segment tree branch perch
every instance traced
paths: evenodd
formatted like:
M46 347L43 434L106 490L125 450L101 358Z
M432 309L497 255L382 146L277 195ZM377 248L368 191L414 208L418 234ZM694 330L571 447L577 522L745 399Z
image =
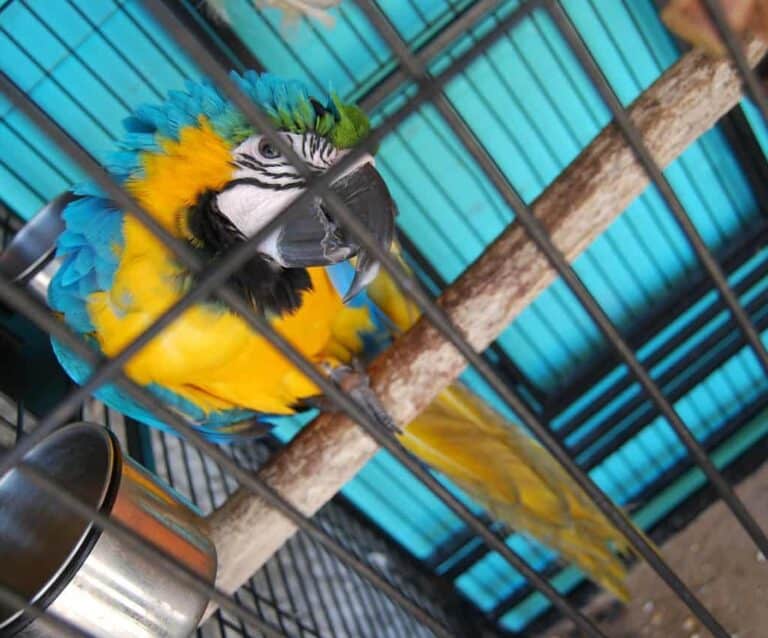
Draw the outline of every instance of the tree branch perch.
M556 245L572 261L619 216L648 185L648 179L617 127L609 125L533 204L533 210L551 234ZM518 223L512 223L471 267L440 297L440 305L477 351L485 349L530 302L553 281L555 274ZM630 106L629 113L658 164L665 167L738 102L742 94L738 77L728 60L712 59L697 51L686 54ZM364 464L378 449L372 440L350 420L339 415L322 415L307 427L260 471L258 475L307 515L315 514ZM406 424L463 371L465 363L461 355L423 318L375 361L369 370L373 387L385 407L397 422ZM234 592L297 530L290 522L242 487L207 520L220 558L216 585L228 592ZM751 64L756 64L765 52L765 46L753 40L746 47Z

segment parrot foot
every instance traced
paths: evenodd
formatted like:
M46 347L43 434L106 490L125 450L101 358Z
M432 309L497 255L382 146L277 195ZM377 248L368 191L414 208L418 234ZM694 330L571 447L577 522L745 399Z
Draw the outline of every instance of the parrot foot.
M402 434L402 430L387 412L370 386L370 378L359 362L355 361L350 365L327 367L330 379L346 394L354 400L372 419L378 425L382 427L391 434L398 435ZM307 398L305 404L323 411L332 412L339 412L338 408L332 400L325 396Z

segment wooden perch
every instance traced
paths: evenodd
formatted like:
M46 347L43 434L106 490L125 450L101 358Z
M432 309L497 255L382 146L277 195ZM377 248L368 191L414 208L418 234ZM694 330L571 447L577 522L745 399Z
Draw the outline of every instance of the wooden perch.
M610 124L532 205L564 255L573 261L648 186L649 180L617 128ZM555 273L527 237L521 225L513 222L473 265L440 297L440 304L477 350L485 349L530 302L553 281ZM741 94L739 78L728 61L713 59L698 51L685 55L631 106L630 114L659 165L667 166L739 101ZM301 432L287 448L279 452L258 474L305 514L312 515L355 475L377 449L373 441L349 419L336 415L322 415ZM466 368L462 356L423 318L374 362L370 369L373 387L390 414L401 424L406 424ZM234 592L297 530L289 521L242 488L208 518L219 558L217 585L227 592ZM756 64L765 52L765 46L753 41L746 47L751 64Z

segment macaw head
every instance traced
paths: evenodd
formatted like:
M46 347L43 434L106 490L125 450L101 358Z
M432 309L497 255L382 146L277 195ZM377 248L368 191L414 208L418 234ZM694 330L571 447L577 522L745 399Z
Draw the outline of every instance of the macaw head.
M210 178L187 180L195 185L181 216L181 234L199 249L216 256L261 231L307 189L307 180L266 135L253 130L238 110L209 83L188 84L188 93L171 93L168 103L161 107L145 107L126 123L129 131L146 133L149 121L153 135L179 141L161 146L166 156L174 154L185 159L174 165L180 170L176 181L184 181L181 170L194 171L194 157L181 147L190 143L184 129L209 129L224 145L220 162L210 170ZM375 278L379 265L342 227L324 198L315 196L283 213L276 225L258 243L258 255L236 276L235 280L256 303L274 312L293 311L300 302L300 292L311 286L306 268L331 265L354 258L356 273L346 297L351 298ZM359 108L342 103L336 96L314 97L302 83L246 72L243 76L233 75L244 91L269 116L282 139L300 159L311 176L324 173L340 162L369 131L369 121ZM370 155L363 156L331 183L330 189L369 230L383 248L389 249L394 237L395 204ZM153 169L145 154L138 174L128 180L146 190ZM200 163L205 164L214 153L208 153Z

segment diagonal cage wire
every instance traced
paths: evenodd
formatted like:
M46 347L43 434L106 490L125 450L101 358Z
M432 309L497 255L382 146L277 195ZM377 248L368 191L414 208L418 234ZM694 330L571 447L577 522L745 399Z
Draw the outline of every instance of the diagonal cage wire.
M605 445L601 445L597 451L589 454L588 458L581 461L587 471L592 470L608 455L617 449L640 430L642 425L655 416L657 411L638 393L620 410L620 414L609 422L615 425L620 419L632 414L634 409L643 406L628 428ZM700 345L704 351L714 348L734 334L731 328L726 324L717 330ZM448 569L448 573L457 574L486 554L485 547L478 547ZM667 396L671 399L678 400L691 387L712 371L719 363L711 361L701 373L694 375L696 380L687 385L674 388ZM498 618L520 601L530 594L530 588L524 588L509 596L493 613L495 618ZM745 416L737 415L728 427L732 431L740 427L766 406L765 400L760 400L753 410L748 408ZM683 360L658 377L658 384L666 387L675 376L687 367L688 362ZM590 448L588 441L600 437L587 435L571 448L572 452L576 457ZM746 243L728 247L732 256L746 257L746 246L753 245L755 239L751 237ZM745 307L753 317L765 303L768 295L760 295L761 299L751 300ZM654 480L652 487L643 488L643 494L654 493L663 481L670 480L671 474L667 470L662 478ZM707 316L722 311L723 307L719 300L714 300L708 309ZM732 340L728 348L730 356L742 348L744 342ZM463 530L451 540L464 544L470 539L469 535ZM430 564L438 563L447 556L444 550L430 559ZM719 437L715 439L708 439L706 443L708 453L712 452L715 442L724 440ZM749 280L754 282L762 279L766 271L762 270ZM768 324L763 316L756 324L764 331ZM658 358L659 350L646 359L647 364ZM746 288L740 281L737 289L741 296ZM631 382L628 376L624 376L622 387L628 386ZM729 274L733 272L733 261L727 260ZM679 476L683 468L678 468L673 475ZM643 496L636 497L635 501L643 502ZM559 437L562 432L562 426L556 431ZM668 342L661 350L670 347ZM557 573L553 566L553 573Z
M392 619L407 630L385 631L386 635L435 635L364 580L351 572L305 535L299 534L288 542L236 595L236 599L245 603L267 621L277 621L280 631L288 635L314 636L325 635L379 635L362 629L357 620ZM194 452L183 440L164 433L152 432L153 448L131 449L129 420L118 419L119 430L125 430L128 454L159 476L206 512L229 495L236 485L213 461L198 454L195 463ZM437 583L413 571L418 568L402 553L374 531L343 499L330 504L317 514L316 519L357 556L371 556L369 552L387 551L387 561L377 563L397 586L423 604L435 615L446 620L460 635L465 624L462 616L443 608L427 588ZM278 444L270 439L224 449L249 468L256 470L267 459ZM208 636L219 627L222 637L232 632L242 636L263 635L248 628L233 614L222 609L206 624L200 636ZM13 402L0 395L0 439L8 440L15 429ZM89 407L81 417L110 427L109 409L89 400ZM306 588L300 579L298 585L301 604L297 608L288 588L297 586L296 580L301 574L307 581ZM334 603L329 612L327 600L319 606L318 615L313 613L312 603L331 594ZM16 424L28 421L33 428L36 420L29 415L16 416ZM289 564L292 580L288 580L283 568L285 559ZM318 562L322 573L320 578L313 574ZM347 623L349 618L357 628L353 633ZM350 579L358 585L351 589L346 586ZM279 577L274 574L276 562L280 569ZM420 583L415 589L412 582Z
M702 0L709 15L712 19L725 44L728 54L733 61L749 96L755 103L765 123L768 123L768 95L766 91L765 84L760 81L756 73L750 66L744 54L743 49L738 37L728 23L721 2L717 0Z
M663 175L614 93L559 3L550 1L548 7L553 18L593 83L608 106L622 132L654 184L659 190L684 234L756 355L764 370L768 373L768 353L759 336L757 330L728 283L715 258L694 226L668 181ZM764 553L768 548L768 538L708 456L637 358L602 310L598 319L597 313L593 316L611 342L662 413L666 417L693 457L759 549ZM588 293L583 284L578 296L584 302ZM595 301L595 311L599 309Z
M463 70L497 40L524 18L533 9L542 4L543 0L531 0L498 23L495 27L440 75L430 87L422 91L373 131L359 146L327 173L310 179L307 189L293 204L299 206L314 197L344 171L367 152L372 151L384 136L430 99L448 81ZM123 206L143 224L178 254L198 268L197 258L186 245L171 236L126 193L114 183L97 162L75 141L19 90L4 73L0 73L0 87L11 100L22 107L22 111L73 157L117 203ZM173 318L196 299L210 294L224 280L238 269L251 255L260 239L276 225L277 221L266 225L262 231L227 255L212 273L208 273L189 294L194 300L183 299L158 319L157 323L147 329L137 342L126 347L122 352L111 359L110 367L95 373L88 383L90 392L123 364L152 336L156 336ZM24 447L14 450L14 455L0 462L0 473L4 472L46 434L46 428L54 427L44 420L40 433L26 443ZM242 103L248 115L254 115L275 135L274 130L248 99L241 95L237 87L231 87L239 97L238 106ZM230 80L224 68L214 64L210 69L220 77L225 84ZM185 36L182 25L168 12L164 16L177 28L177 35ZM63 403L61 408L74 408L88 393L83 391L76 400L73 395L68 405ZM246 317L254 315L249 309L231 298L224 301L239 305ZM209 68L212 63L198 50L198 55ZM282 148L286 145L279 136L276 141ZM150 4L157 12L163 7ZM416 283L408 279L408 286L413 287Z
M582 615L566 602L546 580L542 578L519 557L493 532L480 521L457 499L394 441L381 434L365 413L361 412L352 402L322 375L259 317L254 316L249 307L241 300L224 299L251 321L251 325L265 336L333 399L355 418L373 437L381 445L389 450L415 474L430 486L448 506L470 525L495 549L518 570L539 586L559 609L568 615L591 635L600 635ZM153 335L151 328L112 361L79 390L71 395L73 405L79 402L85 394L104 380L110 373L120 369L118 365ZM202 285L174 308L178 311L209 291ZM212 269L209 274L210 289L223 282L225 275L216 279L217 270ZM109 194L114 193L121 198L126 198L107 179L103 180L103 185ZM21 105L25 97L10 85L8 95ZM34 440L31 436L13 452L19 457L25 447L30 447ZM47 422L34 432L40 439L48 426ZM225 80L229 80L225 71L220 67L215 69ZM306 519L298 518L294 509L293 521L300 520L306 526ZM11 464L14 458L4 459L2 465ZM173 247L172 238L162 237ZM169 14L172 26L180 26L173 22L174 18ZM185 434L189 431L179 427ZM359 563L357 569L363 569ZM174 311L170 310L166 317Z
M342 394L297 353L285 342L281 343L278 336L274 333L270 335L271 327L263 325L261 318L247 315L253 314L248 307L239 300L227 299L225 293L221 291L220 295L246 317L256 329L266 336L331 397L353 414L364 427L368 426L369 432L378 442L398 456L415 473L429 483L432 488L439 491L442 499L463 518L516 568L544 591L556 606L569 616L591 635L600 635L587 620L574 609L543 579L508 548L505 543L471 514L468 509L455 498L418 464L395 444L388 440L377 431L375 424L365 423L367 416L361 412ZM118 371L122 363L147 340L155 333L150 329L103 368L92 376L90 380L81 389L76 391L55 410L53 414L42 421L40 427L11 452L7 454L0 465L5 469L17 462L23 453L55 426L58 420L64 415L87 394ZM142 214L140 207L130 205L131 199L114 186L107 177L94 166L80 149L69 140L68 150L73 151L78 160L88 168L92 175L96 173L96 181L119 203L123 201L129 203L126 209L133 212L167 243L175 251L182 256L186 247L178 245L173 238L167 237L151 218L145 219L146 213ZM32 119L53 134L52 138L58 141L65 140L66 136L41 112L35 113L34 105L27 102L25 96L13 86L11 81L4 76L1 80L7 95L29 115L37 115ZM169 311L163 319L168 322L185 307L199 297L203 297L225 280L228 275L222 264L220 271L212 269L207 280L202 278L200 287L174 308ZM205 445L202 440L196 441L194 435L186 425L166 411L162 416L181 432L188 435L195 444ZM288 516L300 527L306 530L312 530L312 524L292 510L293 516ZM68 335L66 342L90 361L93 361L93 353L76 346L71 339L72 335ZM3 286L7 301L13 305L23 306L24 302L13 298L12 291ZM525 16L525 11L520 11L510 16L506 23L512 24ZM467 55L452 66L456 71L468 63L472 56ZM216 68L225 85L229 79L224 70L220 67ZM256 110L248 102L241 99L243 111ZM280 503L279 509L284 512L289 511L285 503ZM240 263L232 259L232 270L236 269ZM206 452L213 456L217 453L209 446ZM450 69L445 73L444 82L451 77ZM399 114L401 119L407 114L408 108ZM52 331L53 323L45 326L48 331ZM340 163L337 173L344 169L344 164ZM333 177L332 171L326 179L330 181ZM241 479L240 472L234 472L235 476ZM312 194L312 184L306 193ZM153 328L159 331L165 324ZM370 579L374 576L369 573L365 576ZM154 11L160 11L159 7L153 6ZM136 388L131 388L130 393L136 392ZM257 120L265 117L257 114ZM358 564L356 569L361 570L362 566ZM395 596L396 592L390 591L391 595ZM417 102L411 107L416 109ZM494 31L502 33L500 28ZM173 20L173 16L168 15L167 17ZM395 120L391 125L397 125ZM224 464L225 460L218 459ZM184 32L177 35L184 36ZM494 36L495 32L488 35ZM191 263L195 263L188 257ZM64 335L63 331L57 331ZM278 136L277 140L282 143Z
M249 472L245 471L227 457L215 446L206 442L194 431L190 425L168 410L154 397L131 383L124 387L129 393L139 393L137 400L154 410L164 419L189 438L194 443L198 443L207 454L221 463L245 486L249 486L301 528L314 536L323 546L379 587L384 588L389 596L398 601L441 635L445 632L444 628L432 619L379 576L369 567L348 553L281 497ZM38 441L70 415L87 396L120 369L122 364L167 323L149 330L91 377L88 383L73 392L48 415L40 421L38 428L2 457L0 472L4 472L17 464L19 459ZM90 363L95 363L94 352L77 337L48 315L38 309L37 316L43 328L64 342ZM215 287L223 282L228 274L209 278L206 285L165 314L168 323L196 300L205 296ZM0 278L0 295L11 305L28 315L32 314L28 299L8 282ZM2 77L0 83L8 82L6 95L24 101L24 106L35 108L7 78ZM222 593L209 588L208 592L214 598L221 597ZM245 312L251 312L243 301L237 301L238 306ZM85 159L90 169L98 169L94 160ZM262 324L264 319L253 316L253 320ZM48 121L54 128L48 129L53 133L56 126L52 121ZM38 109L36 114L45 118L44 114ZM330 386L329 392L336 390L335 386ZM104 522L108 528L110 522L107 518Z
M210 285L210 289L203 289L203 291L198 293L200 297L195 297L195 299L204 297L211 290L215 287L215 283L219 282L219 279L215 279L211 274L211 279L208 281L214 281L214 283ZM100 382L106 381L109 377L109 373L105 373L102 377L100 377L98 382L95 383L94 387ZM224 269L223 267L220 273L221 281L222 281L226 279L228 273L224 273ZM411 289L406 286L405 285L406 291L406 292L414 293L415 297L417 297L419 293L415 293L413 292L415 291ZM376 252L376 247L372 245L367 247L374 253ZM392 273L395 277L402 276L402 273L399 273L396 271ZM383 263L384 261L384 267L391 266L391 264L387 264L387 260L386 259L382 259ZM235 261L233 260L232 262L233 266L232 270L236 269L237 265ZM436 93L438 91L434 89L434 85L429 85L432 89L432 93ZM118 370L120 366L118 365L113 366L113 367L112 371L117 370ZM406 282L405 280L398 283L404 284L407 284L407 280ZM360 229L356 229L352 228L354 234L355 232ZM341 214L338 215L341 219L344 216ZM530 6L527 6L528 10L530 10ZM430 314L426 311L425 309L425 314ZM533 5L534 3L529 3L531 4L529 5ZM534 4L542 4L540 3L536 3ZM212 72L211 75L215 75ZM246 115L250 115L247 112ZM245 254L245 250L243 254L244 256ZM333 392L329 392L330 395ZM365 424L361 424L364 426L365 428ZM191 301L187 303L192 303ZM535 430L536 429L532 427L532 429L534 429ZM312 187L310 184L310 188ZM360 233L361 235L364 233ZM717 635L721 635L723 634L719 634ZM342 402L341 399L340 402ZM196 293L191 293L194 294ZM346 406L349 407L351 406ZM599 501L598 504L599 506Z
M490 156L442 93L432 101L450 127L515 212L531 238L563 279L670 423L689 451L761 551L768 549L768 539L688 429L597 302L553 243L541 224L522 200ZM727 637L727 632L661 558L643 536L628 523L623 513L602 495L600 489L570 460L569 455L532 413L520 413L525 404L476 356L472 357L461 351L478 371L533 431L607 516L627 537L639 552L715 636ZM595 67L585 55L585 51L558 2L546 2L547 6L565 37L587 69L592 80L610 104L612 111L636 152L651 163L647 166L654 181L661 172L642 145L626 114L606 90L607 83L594 74ZM678 220L686 231L686 236L706 265L715 284L735 316L743 321L747 337L762 359L765 349L757 338L751 339L757 332L727 285L713 257L690 223L679 202L668 187L673 210L679 214ZM414 57L381 10L370 0L359 0L358 4L416 81L423 86L431 82L423 65Z
M378 586L386 590L387 594L397 600L440 634L444 632L443 628L379 576L369 567L348 553L272 490L249 472L245 471L225 455L215 446L206 442L196 434L190 425L168 410L154 397L136 386L127 383L124 388L142 403L154 410L178 430L186 434L194 442L196 436L206 453L220 462L244 485L256 485L253 489L300 527L310 533L330 551ZM94 352L77 337L40 308L33 310L27 297L8 282L0 277L0 295L7 303L34 318L41 327L63 342L90 363L96 363ZM75 400L72 408L56 409L40 422L39 428L23 439L21 443L4 455L3 460L12 467L18 464L10 459L19 448L26 447L37 438L41 438L39 431L56 427L70 412L87 393L81 392L82 388L72 393L65 401ZM223 592L218 592L208 586L206 591L214 599L226 600L226 596L222 599ZM104 526L109 527L110 520L106 518ZM47 485L49 489L56 486ZM59 418L57 412L63 415Z
M581 287L577 295L584 305L590 308L590 312L636 374L638 373L643 384L670 420L676 425L676 429L705 471L708 477L713 481L723 497L760 547L765 547L765 537L716 470L696 441L687 432L685 427L647 375L638 365L631 352L621 340L616 330L612 327L607 319L583 286L572 276L569 282L574 288ZM390 25L386 24L383 14L370 2L362 3L363 9L388 42L397 52L403 62L407 65L409 54L406 45L398 39ZM457 134L468 147L472 147L473 141L466 135L462 135L455 115L447 109L440 109ZM562 258L560 263L550 255L554 254L550 245L550 250L547 254L560 273L568 280L565 270L567 266ZM492 160L489 156L482 157L480 153L473 153L485 169ZM412 64L409 69L418 80L426 81L425 76L421 75L417 66ZM518 211L523 202L518 198L513 205ZM742 309L736 306L738 312L745 316ZM722 292L721 282L715 280ZM727 293L723 293L727 301L729 298ZM717 629L716 624L709 627ZM765 351L760 344L759 349ZM544 238L542 242L549 241ZM755 328L750 328L753 333Z
M390 584L370 567L344 549L316 524L305 516L251 472L245 469L199 435L188 422L166 408L157 398L138 386L118 379L125 391L187 437L191 443L222 466L245 487L252 490L318 542L331 553L387 594L433 630L438 635L447 635L445 628ZM20 290L0 277L0 297L11 306L25 312L29 318L91 364L98 361L92 350L67 328ZM174 558L148 546L146 551L180 573L189 585L202 592L243 620L263 627L262 621L224 592L213 587L198 575L191 572ZM99 527L121 536L129 543L134 542L137 550L142 551L142 543L146 543L131 530L82 503L45 477L36 476L39 486L62 500L65 506L79 514L87 513ZM42 420L36 429L22 440L20 445L33 438L44 425ZM18 446L4 454L9 457ZM274 628L265 626L264 630L274 632Z
M439 635L446 635L445 628L391 585L371 568L348 552L312 521L301 514L298 510L252 473L244 469L223 453L219 448L203 439L188 422L169 410L155 397L139 386L119 378L118 382L128 393L186 436L190 442L222 465L243 485L251 489L311 536L335 556L385 592L428 626ZM60 340L88 362L94 364L100 360L91 349L78 337L20 290L0 277L0 297L11 306L23 312L50 334ZM260 623L249 610L243 608L224 593L212 587L198 576L187 573L187 569L168 556L168 563L193 580L194 586L207 594L218 603L224 605L235 614L245 614L244 620ZM28 445L32 439L41 436L37 433L48 426L43 418L35 430L4 455L4 461L15 453L20 447ZM123 530L110 519L91 509L93 516L102 527L117 533L127 533L130 537L130 530ZM56 485L38 477L43 488L55 494L69 496ZM76 499L68 498L69 507L78 507ZM80 398L80 390L75 390L68 399ZM58 424L56 419L48 417L48 423ZM89 511L87 507L80 505L81 511Z
M257 607L268 618L277 617L281 629L290 635L324 636L328 635L367 636L432 636L431 632L369 584L330 556L303 534L299 533L287 541L239 591L239 596ZM342 496L335 498L316 513L314 518L355 554L376 563L406 593L423 602L436 617L446 619L458 635L476 635L482 622L471 609L447 607L442 604L444 600L455 600L453 591L445 591L446 599L439 592L449 585L422 571L421 565L394 543ZM230 481L224 481L221 469L209 459L204 459L182 440L165 433L152 431L153 451L149 450L149 458L154 459L156 472L173 487L188 496L206 512L230 498L237 486ZM253 470L262 466L283 445L268 438L227 447L226 451ZM230 615L217 611L213 618L206 622L198 636L208 636L218 626L223 637L231 631L246 638L252 634L245 628L231 626ZM497 633L489 628L489 638ZM471 615L471 620L466 619L464 611Z

